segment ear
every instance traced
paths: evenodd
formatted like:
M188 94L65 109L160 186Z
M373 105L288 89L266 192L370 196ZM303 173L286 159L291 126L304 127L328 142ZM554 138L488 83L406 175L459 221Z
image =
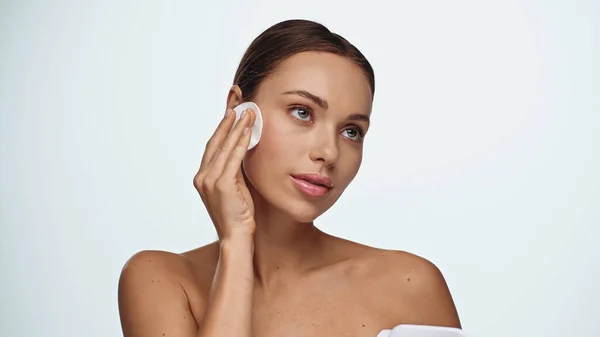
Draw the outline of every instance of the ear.
M242 92L240 87L237 85L233 85L229 91L227 99L227 107L228 109L232 109L243 102Z

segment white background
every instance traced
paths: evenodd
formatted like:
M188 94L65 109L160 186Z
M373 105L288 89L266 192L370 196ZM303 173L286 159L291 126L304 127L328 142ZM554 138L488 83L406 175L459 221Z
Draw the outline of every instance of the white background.
M431 259L445 273L465 329L476 337L600 336L600 43L600 4L596 1L367 1L257 1L229 1L1 1L0 19L0 336L121 336L116 297L120 269L130 255L145 248L183 252L214 240L215 234L192 183L205 143L224 112L227 91L245 47L264 29L286 18L305 18L319 21L351 41L367 56L376 70L376 92L372 127L366 141L364 163L355 182L335 206L318 221L319 227L330 233L377 247L407 250Z

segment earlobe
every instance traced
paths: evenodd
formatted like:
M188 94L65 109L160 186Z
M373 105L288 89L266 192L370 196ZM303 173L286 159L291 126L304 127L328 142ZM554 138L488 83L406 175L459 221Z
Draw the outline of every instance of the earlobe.
M232 109L243 102L243 98L241 88L237 85L233 85L229 91L227 99L227 107L228 109Z

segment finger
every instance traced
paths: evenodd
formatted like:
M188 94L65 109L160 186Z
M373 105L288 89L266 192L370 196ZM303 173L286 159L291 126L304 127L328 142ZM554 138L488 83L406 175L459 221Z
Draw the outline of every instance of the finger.
M207 165L207 169L211 171L217 159L221 157L224 152L226 153L225 160L228 158L229 154L228 149L233 146L237 140L233 139L234 135L233 132L235 127L241 128L240 135L243 133L243 123L247 123L248 126L253 124L256 117L255 113L252 109L247 109L242 112L242 116L238 122L234 125L230 126L231 130L225 139L221 142ZM247 118L250 118L250 120L246 121ZM221 172L219 169L219 173Z
M229 158L224 169L222 176L227 177L236 178L241 172L241 166L249 145L251 139L252 129L249 127L245 127L243 133L243 135L232 150Z
M223 169L232 151L243 135L244 128L247 127L252 119L253 112L246 112L242 117L227 137L222 143L209 164L209 172L210 180L216 179L222 175Z
M209 162L207 167L209 171L213 172L213 168L216 162L221 158L221 160L225 160L229 157L230 148L235 145L239 137L243 132L244 125L249 122L246 120L250 117L245 109L244 110L238 122L232 126L230 131L226 138L220 143L213 156ZM218 171L219 175L222 170L221 170Z
M226 114L219 124L215 131L207 143L205 151L201 162L200 169L205 168L212 158L222 142L226 139L232 126L235 121L235 111L232 109L227 109Z

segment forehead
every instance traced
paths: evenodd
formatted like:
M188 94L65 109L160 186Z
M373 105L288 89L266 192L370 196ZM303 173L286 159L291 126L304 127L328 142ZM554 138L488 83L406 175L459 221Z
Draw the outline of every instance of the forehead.
M298 90L305 90L328 101L330 106L344 109L359 110L363 112L370 112L372 101L372 96L369 82L363 70L349 58L325 52L302 52L285 59L261 84L258 95L263 97L268 96L279 95L287 91Z

